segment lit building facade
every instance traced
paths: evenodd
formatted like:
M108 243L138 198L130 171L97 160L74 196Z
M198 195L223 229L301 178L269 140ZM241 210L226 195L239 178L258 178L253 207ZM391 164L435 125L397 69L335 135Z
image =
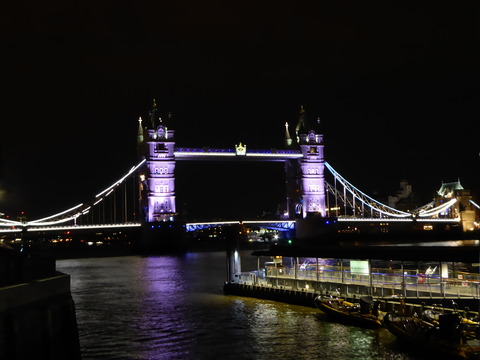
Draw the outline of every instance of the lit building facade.
M435 197L435 205L438 206L452 199L456 199L455 206L447 209L443 212L439 214L439 217L450 218L460 217L461 224L463 232L472 231L477 228L477 212L472 202L471 203L472 197L469 190L464 189L459 180L458 181L445 183L443 182Z

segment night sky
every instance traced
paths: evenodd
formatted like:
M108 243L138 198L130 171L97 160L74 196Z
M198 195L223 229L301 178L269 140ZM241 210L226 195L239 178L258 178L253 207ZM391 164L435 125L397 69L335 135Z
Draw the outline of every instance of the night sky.
M146 118L154 97L161 114L174 113L170 127L176 130L177 146L232 147L241 141L249 148L282 147L285 121L295 124L301 104L311 121L320 116L324 131L326 160L352 183L373 197L396 193L400 179L407 179L427 202L443 182L459 180L478 195L480 190L479 71L479 1L319 1L311 2L181 1L9 1L0 6L1 85L0 210L12 216L24 209L30 219L57 212L84 201L112 183L136 163L136 136L138 116ZM274 208L284 192L283 166L257 165L233 167L226 164L181 164L177 168L179 208L186 205L191 217L248 216ZM224 195L211 195L219 186Z

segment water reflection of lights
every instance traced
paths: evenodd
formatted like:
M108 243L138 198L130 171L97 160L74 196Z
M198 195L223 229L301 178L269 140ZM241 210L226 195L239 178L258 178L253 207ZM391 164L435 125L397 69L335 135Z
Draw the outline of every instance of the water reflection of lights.
M223 295L218 287L224 279L224 252L214 253L188 253L184 256L94 258L67 260L60 260L57 264L60 271L72 274L72 286L79 322L81 343L89 358L130 359L239 359L328 359L349 360L353 359L372 360L382 359L411 360L409 356L392 347L395 338L385 329L367 330L331 322L317 309L297 306L250 298Z
M480 240L446 240L444 241L433 241L429 242L411 243L401 243L397 244L385 245L386 246L410 246L414 245L419 246L431 246L450 247L473 246L479 246L480 244Z

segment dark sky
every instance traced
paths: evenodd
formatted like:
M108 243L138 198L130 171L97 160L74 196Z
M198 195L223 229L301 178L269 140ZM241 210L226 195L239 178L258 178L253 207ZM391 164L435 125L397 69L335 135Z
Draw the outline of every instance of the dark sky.
M326 160L350 181L369 194L387 195L396 192L400 179L406 178L427 201L443 181L461 180L464 186L478 192L480 171L478 44L479 40L479 1L317 1L313 2L179 1L19 1L0 4L0 40L2 64L1 95L1 211L13 214L23 208L31 218L56 212L83 201L112 183L136 162L135 141L138 116L146 116L154 97L162 114L173 113L178 146L232 147L241 140L250 148L269 148L282 146L285 120L295 124L300 105L304 105L310 119L321 118L325 134ZM283 189L282 169L274 168L270 179L267 167L238 168L235 180L242 177L246 180L231 187L238 196L230 195L236 209L243 204L249 208L256 208L246 194L268 192L274 202ZM208 203L212 209L229 208L224 199L208 200L207 191L212 191L201 165L179 169L179 187L189 204ZM211 175L210 182L231 181L221 173ZM205 165L211 174L216 169ZM196 200L199 190L204 193Z

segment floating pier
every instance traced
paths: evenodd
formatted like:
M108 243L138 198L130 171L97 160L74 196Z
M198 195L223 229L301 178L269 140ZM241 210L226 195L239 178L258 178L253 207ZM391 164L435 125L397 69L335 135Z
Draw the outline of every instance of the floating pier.
M474 311L478 311L480 307L480 275L478 271L479 247L475 246L452 247L448 246L351 246L304 248L278 246L266 251L255 251L251 254L257 257L257 269L242 273L239 266L230 266L230 275L224 289L226 294L254 297L299 305L315 307L313 299L322 294L336 293L348 299L354 299L367 294L393 306L402 299L411 304L441 304L446 307L451 307L454 301L460 308L469 308ZM464 267L470 268L474 272L466 272ZM231 261L236 256L230 256Z
M296 289L292 289L288 287L278 287L261 285L232 283L224 283L224 292L228 295L242 296L256 298L266 300L282 302L295 305L310 307L315 307L314 299L323 293L314 290ZM441 305L446 308L452 308L453 300L460 310L468 308L474 311L479 311L479 300L472 298L463 298L453 299L438 297L409 297L405 298L383 297L374 297L375 300L380 300L382 304L382 311L390 311L400 306L400 299L404 300L406 307L413 311L414 308L422 304L431 305ZM347 301L352 301L356 297L346 297Z

